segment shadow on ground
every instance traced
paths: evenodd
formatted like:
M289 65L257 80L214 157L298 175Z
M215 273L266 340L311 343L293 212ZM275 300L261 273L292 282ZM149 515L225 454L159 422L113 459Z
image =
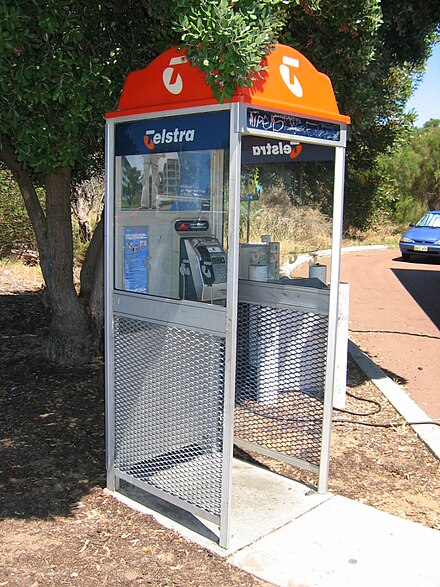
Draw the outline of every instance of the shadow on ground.
M393 260L402 264L401 268L391 270L403 286L435 325L440 329L440 307L438 303L438 293L440 290L440 270L430 270L424 269L425 265L440 267L440 259L436 258L412 256L409 261L403 261L400 257Z
M0 517L43 518L69 514L77 501L95 485L103 486L104 481L104 393L103 370L101 365L94 365L84 368L61 368L43 360L43 346L48 330L48 316L39 293L22 295L0 295L0 513Z

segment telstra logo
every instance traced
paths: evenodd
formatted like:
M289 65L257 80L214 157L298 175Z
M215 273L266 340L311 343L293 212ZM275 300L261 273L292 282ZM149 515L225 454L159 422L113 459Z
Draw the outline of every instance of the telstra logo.
M194 141L195 133L195 129L183 130L176 128L173 130L161 129L163 131L147 130L143 139L147 148L152 151L156 145L176 143L190 142Z
M288 155L292 159L298 157L302 150L302 145L298 144L295 142L290 142L290 144L285 142L280 141L277 143L271 143L269 142L265 145L254 145L252 148L252 152L253 156L278 155Z

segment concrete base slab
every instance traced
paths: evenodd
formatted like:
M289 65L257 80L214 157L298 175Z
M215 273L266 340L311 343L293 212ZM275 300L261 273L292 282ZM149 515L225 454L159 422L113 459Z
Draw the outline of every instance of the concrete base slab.
M122 484L119 491L111 494L134 509L138 510L153 516L162 525L176 531L185 538L221 556L226 557L258 541L331 498L331 494L320 494L306 486L251 464L234 459L233 468L231 523L231 542L227 550L218 546L219 530L216 525L142 491L134 486Z
M306 486L256 466L234 459L231 522L231 544L227 554L237 551L269 534L292 520L301 516L331 498L331 494L320 494Z
M388 587L395 585L402 587L420 587L440 585L440 532L415 523L410 522L342 497L335 496L307 513L230 557L229 561L244 570L280 587L340 587L344 586L359 587Z

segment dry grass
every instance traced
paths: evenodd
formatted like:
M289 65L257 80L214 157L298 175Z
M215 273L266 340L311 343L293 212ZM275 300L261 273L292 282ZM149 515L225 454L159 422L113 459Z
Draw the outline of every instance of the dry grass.
M380 245L384 245L393 247L397 247L402 233L408 228L388 223L374 225L365 231L363 231L352 229L345 234L343 242L344 246Z
M43 279L39 265L27 265L21 261L8 259L0 259L0 291L4 294L15 294L30 290L37 290L43 287Z
M316 209L310 208L295 208L291 206L274 205L268 206L258 203L252 203L250 230L250 242L260 242L262 234L270 234L273 241L281 242L281 262L284 263L299 254L329 248L331 244L331 220ZM242 221L242 239L244 234L244 225Z
M303 253L311 253L321 250L331 248L332 230L332 222L330 218L318 210L306 207L300 208L295 208L289 205L267 205L263 202L253 202L251 210L250 233L250 242L260 242L261 235L266 234L271 235L273 241L281 242L281 260L282 264ZM384 245L392 247L397 247L401 235L406 228L389 223L384 223L373 226L365 231L351 230L344 234L343 245L347 247L353 246ZM241 239L245 240L246 228L246 207L243 205L241 221Z
M273 241L281 242L281 264L302 253L311 253L325 249L330 249L332 244L332 222L330 218L318 210L311 208L295 208L291 206L273 205L268 206L263 203L253 203L250 228L250 242L260 242L262 234L270 234ZM389 223L383 223L372 226L367 230L363 231L352 229L344 233L343 247L357 246L382 245L393 247L398 247L400 237L407 227ZM245 224L242 211L241 236L244 241L245 229Z

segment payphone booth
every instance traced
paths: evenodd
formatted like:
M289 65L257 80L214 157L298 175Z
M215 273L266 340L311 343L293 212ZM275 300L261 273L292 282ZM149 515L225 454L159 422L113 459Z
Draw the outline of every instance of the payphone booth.
M251 88L239 89L230 101L219 105L201 73L189 63L184 52L172 47L144 69L128 74L117 110L106 115L106 394L108 487L117 492L126 483L218 525L220 545L226 547L229 539L233 444L316 472L318 491L326 492L336 340L346 129L349 119L339 113L329 79L318 71L295 49L279 44L266 59L267 71ZM332 259L329 284L313 276L296 278L283 271L290 250L282 234L255 235L255 220L267 216L274 192L282 195L288 204L299 206L306 190L326 191L333 212Z

